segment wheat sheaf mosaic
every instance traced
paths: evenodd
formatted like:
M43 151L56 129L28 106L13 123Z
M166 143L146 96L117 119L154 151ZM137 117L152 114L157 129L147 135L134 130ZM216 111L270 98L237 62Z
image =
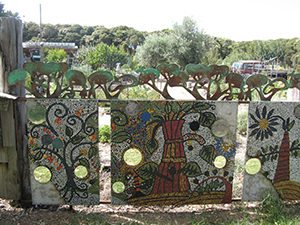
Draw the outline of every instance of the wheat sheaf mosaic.
M230 203L232 199L232 186L236 148L237 103L231 102L196 101L125 101L115 100L111 102L112 155L112 204L154 205L171 205L221 203Z
M98 108L96 100L60 100L56 99L38 100L31 99L26 101L28 122L27 124L28 146L28 152L30 160L32 199L34 204L83 204L87 205L99 203L99 154L97 145L98 141Z

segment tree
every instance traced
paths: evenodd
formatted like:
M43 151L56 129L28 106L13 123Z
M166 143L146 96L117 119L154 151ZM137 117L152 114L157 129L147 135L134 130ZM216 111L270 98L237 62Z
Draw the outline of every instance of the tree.
M165 62L169 62L176 63L183 67L190 63L199 63L203 58L205 54L209 48L209 36L205 35L204 33L199 31L196 24L193 20L186 16L183 21L182 25L175 24L172 31L149 35L145 40L144 45L140 47L137 51L137 58L141 63L142 65L149 66L156 66L155 64L161 61Z
M172 48L172 44L170 41L170 36L167 34L152 34L147 37L144 43L141 47L137 48L136 58L139 63L144 66L149 67L156 67L158 64L163 63L171 63L172 59L172 53L173 49Z
M95 45L101 43L101 42L106 44L109 45L113 44L114 34L110 32L110 30L109 29L104 27L105 26L96 26L92 34L84 36L83 40L83 44L84 43L88 45Z
M173 42L175 49L175 53L174 58L175 62L182 66L192 63L199 63L209 48L209 36L205 35L201 30L200 32L197 26L197 23L190 18L186 16L183 21L182 25L175 24L173 30L174 28L174 32L170 35L173 37Z
M34 38L36 38L40 36L41 29L40 29L39 25L33 22L26 22L28 23L24 23L23 28L23 41L30 41Z
M42 27L42 32L41 37L43 41L50 42L55 42L59 41L58 38L58 30L55 25L49 24L43 24Z

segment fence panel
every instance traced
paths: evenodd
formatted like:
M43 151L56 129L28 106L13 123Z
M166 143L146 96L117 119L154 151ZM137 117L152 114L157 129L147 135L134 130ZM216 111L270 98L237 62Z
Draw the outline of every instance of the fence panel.
M244 183L243 200L263 200L267 194L279 195L284 200L300 200L300 175L299 177L300 163L300 106L299 102L251 102L249 108L249 133L247 141L246 168L246 172L244 176Z
M111 105L112 133L112 204L163 205L204 204L209 203L230 203L232 199L232 185L234 168L235 146L237 118L237 103L204 101L112 101Z
M30 166L31 176L32 196L33 204L88 204L99 204L99 170L98 131L98 108L96 100L86 100L32 99L27 101L27 114L28 122L27 126L28 138L28 149L31 162Z

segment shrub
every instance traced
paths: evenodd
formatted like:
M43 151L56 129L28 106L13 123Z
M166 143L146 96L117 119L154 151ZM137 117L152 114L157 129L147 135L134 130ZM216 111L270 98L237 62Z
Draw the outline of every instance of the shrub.
M238 113L238 122L237 127L238 133L242 135L246 135L247 134L248 118L248 113L247 111L243 111Z
M99 130L99 139L100 143L110 143L110 141L111 129L109 125L104 125L100 127Z

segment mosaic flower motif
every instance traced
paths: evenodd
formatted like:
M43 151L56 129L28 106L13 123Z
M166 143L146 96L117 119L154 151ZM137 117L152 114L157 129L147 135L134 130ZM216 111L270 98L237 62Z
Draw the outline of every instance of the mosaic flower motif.
M278 118L278 116L273 115L274 109L273 109L268 112L267 113L267 108L265 105L260 113L258 107L256 108L255 115L251 114L252 113L249 114L252 120L252 124L250 123L249 129L252 130L249 136L255 136L256 141L260 138L261 142L265 139L267 139L271 136L273 136L273 132L277 132L276 126L280 124L277 122Z
M218 153L218 154L222 155L226 158L229 158L235 155L236 149L234 144L229 143L225 142L222 138L217 138L216 141L215 148Z

